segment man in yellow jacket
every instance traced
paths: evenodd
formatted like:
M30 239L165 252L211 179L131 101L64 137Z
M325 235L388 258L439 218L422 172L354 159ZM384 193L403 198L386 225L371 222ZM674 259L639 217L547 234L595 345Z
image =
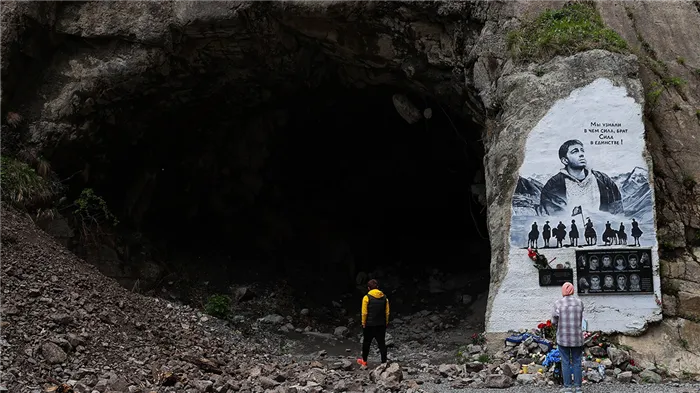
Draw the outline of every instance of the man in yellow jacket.
M380 351L382 364L387 362L387 350L385 342L386 329L389 322L390 308L388 299L383 292L378 289L378 283L374 278L367 283L369 293L364 296L362 303L362 315L363 337L362 358L356 361L362 366L367 366L367 359L372 341L376 339Z

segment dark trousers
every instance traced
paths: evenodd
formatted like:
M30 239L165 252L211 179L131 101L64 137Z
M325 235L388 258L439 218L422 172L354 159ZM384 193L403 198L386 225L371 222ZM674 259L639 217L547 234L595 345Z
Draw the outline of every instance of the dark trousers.
M381 359L382 363L387 363L387 350L385 342L386 326L382 325L380 326L366 326L363 330L363 338L362 359L366 362L368 357L371 344L375 338L381 354Z

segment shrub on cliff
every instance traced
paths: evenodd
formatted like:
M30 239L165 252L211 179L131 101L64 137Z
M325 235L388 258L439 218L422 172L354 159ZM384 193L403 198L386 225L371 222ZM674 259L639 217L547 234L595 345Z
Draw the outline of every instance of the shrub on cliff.
M90 244L99 244L101 238L107 235L102 228L106 225L109 226L114 226L118 225L119 221L109 208L105 200L100 196L96 194L92 188L84 188L77 199L73 203L74 209L73 214L78 225L83 242Z
M0 158L0 187L3 200L21 208L35 207L50 201L57 191L57 185L47 177L48 170L43 177L33 168L27 164L12 157L4 156Z
M508 48L515 59L525 61L545 61L557 55L567 56L579 52L592 49L604 49L613 52L624 52L628 47L626 42L613 30L605 27L601 17L592 3L576 3L567 5L558 10L546 10L534 20L526 24L519 29L511 31L508 35Z

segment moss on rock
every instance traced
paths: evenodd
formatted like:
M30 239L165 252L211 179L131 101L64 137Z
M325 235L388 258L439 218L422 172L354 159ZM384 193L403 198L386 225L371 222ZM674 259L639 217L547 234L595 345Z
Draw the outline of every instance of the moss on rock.
M586 3L577 3L567 5L557 11L549 9L540 14L536 19L513 31L508 34L508 48L511 54L516 60L525 61L545 61L557 55L569 55L579 52L592 49L604 49L612 52L623 53L628 49L627 43L621 36L611 29L606 27L594 5Z

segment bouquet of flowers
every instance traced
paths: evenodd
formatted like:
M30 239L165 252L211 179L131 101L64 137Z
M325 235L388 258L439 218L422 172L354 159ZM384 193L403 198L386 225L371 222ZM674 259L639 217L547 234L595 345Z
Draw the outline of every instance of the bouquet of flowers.
M528 248L528 256L531 260L535 262L534 265L537 269L550 269L549 263L546 257L538 252L537 250L533 250L532 248Z
M486 339L483 333L475 333L471 335L471 343L474 345L481 345L485 344L486 340Z
M546 322L538 324L538 329L543 338L555 341L556 337L556 327L552 324L551 320L547 320Z

